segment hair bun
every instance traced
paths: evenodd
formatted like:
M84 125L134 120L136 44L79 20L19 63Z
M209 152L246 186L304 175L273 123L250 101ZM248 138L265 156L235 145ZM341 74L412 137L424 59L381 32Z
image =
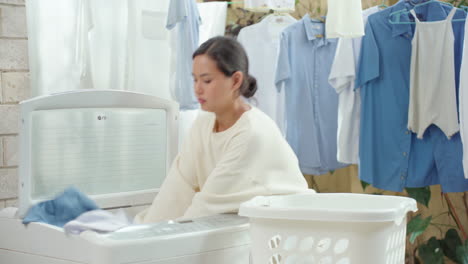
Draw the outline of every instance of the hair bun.
M248 89L245 90L242 95L246 98L250 98L251 97L256 93L257 89L257 83L256 78L250 75L248 77Z

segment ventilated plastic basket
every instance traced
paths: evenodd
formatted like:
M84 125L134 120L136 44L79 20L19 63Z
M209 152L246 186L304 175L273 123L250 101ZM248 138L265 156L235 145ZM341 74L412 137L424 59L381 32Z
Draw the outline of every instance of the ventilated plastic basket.
M416 200L405 197L355 194L297 194L297 195L257 197L241 205L239 214L250 218L251 225L250 229L252 240L252 264L404 264L406 233L406 215L408 211L417 211Z

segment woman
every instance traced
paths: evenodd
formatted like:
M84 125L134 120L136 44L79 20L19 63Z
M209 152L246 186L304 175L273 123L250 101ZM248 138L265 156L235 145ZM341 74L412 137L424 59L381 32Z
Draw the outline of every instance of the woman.
M291 194L306 191L308 186L300 171L297 158L272 119L256 108L245 103L241 96L248 98L254 95L257 88L256 81L248 72L248 58L243 48L236 40L224 37L217 37L209 40L200 46L193 56L193 72L195 93L204 111L193 124L188 138L181 151L176 158L167 177L153 203L150 207L136 216L135 222L144 223L180 218L192 218L220 213L237 212L241 203L259 195Z

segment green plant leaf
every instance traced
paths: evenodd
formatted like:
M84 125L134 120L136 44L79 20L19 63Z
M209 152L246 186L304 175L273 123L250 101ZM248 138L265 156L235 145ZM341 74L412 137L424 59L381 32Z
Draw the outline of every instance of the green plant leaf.
M365 191L366 187L370 185L370 184L361 180L361 184L364 191Z
M462 264L468 264L468 239L467 239L464 244L457 247L456 251L457 263Z
M422 259L424 264L442 264L444 263L444 259L443 252L441 248L440 241L435 238L436 237L431 237L427 243L422 245L418 248L418 254L421 259Z
M412 219L411 220L407 225L407 231L410 236L410 239L409 237L411 243L414 243L415 239L425 231L429 225L431 220L432 220L432 216L430 216L424 219L420 216L422 215L418 215Z
M301 0L296 0L295 3L296 6L300 1Z
M445 237L441 242L441 246L443 250L445 256L456 262L457 260L457 255L456 251L458 247L462 245L462 242L457 231L454 229L449 229L446 233Z
M429 187L424 187L422 188L405 188L409 196L417 201L417 202L422 204L428 207L429 202L431 197L431 192Z

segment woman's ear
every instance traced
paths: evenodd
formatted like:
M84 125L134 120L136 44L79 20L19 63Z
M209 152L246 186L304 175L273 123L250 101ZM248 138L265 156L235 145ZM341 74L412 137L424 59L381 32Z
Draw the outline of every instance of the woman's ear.
M244 75L241 71L237 71L231 76L233 83L233 90L239 90L243 82Z

